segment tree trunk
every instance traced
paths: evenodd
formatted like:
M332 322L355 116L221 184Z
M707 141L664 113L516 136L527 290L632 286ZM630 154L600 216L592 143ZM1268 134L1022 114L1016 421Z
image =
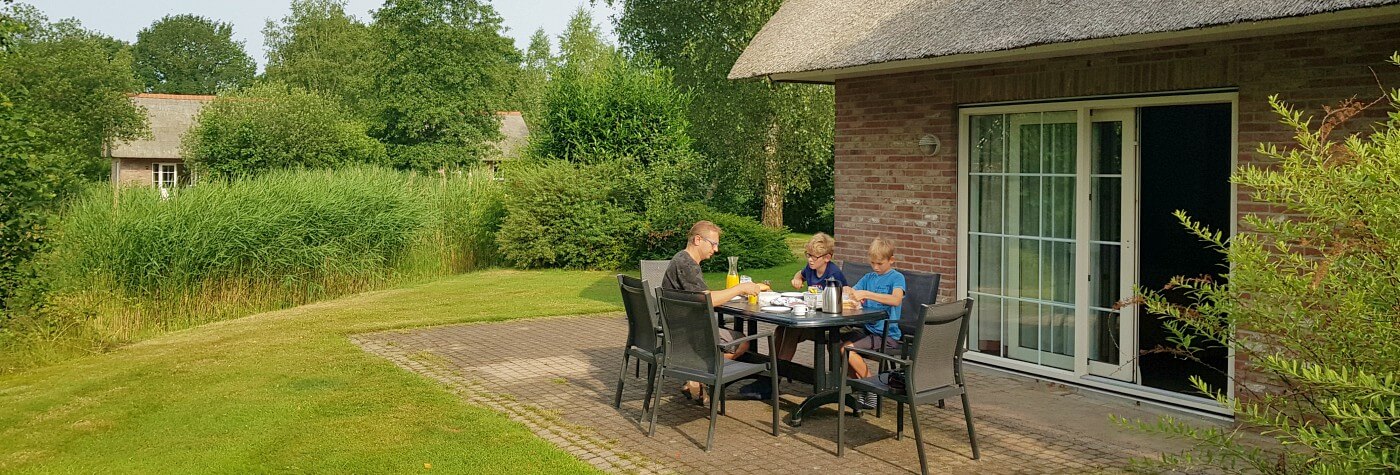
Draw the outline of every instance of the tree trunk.
M770 123L765 139L763 162L763 180L764 184L763 197L763 205L761 213L761 220L763 225L773 228L781 228L783 224L783 214L784 188L778 154L778 144L779 126L775 116Z

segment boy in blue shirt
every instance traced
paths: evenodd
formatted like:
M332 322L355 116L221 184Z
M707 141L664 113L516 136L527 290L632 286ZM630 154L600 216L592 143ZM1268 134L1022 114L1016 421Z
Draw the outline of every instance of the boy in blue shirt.
M866 274L852 287L848 287L843 291L867 309L887 310L888 319L866 324L862 327L849 327L840 335L845 347L879 350L883 339L887 348L898 348L902 333L897 323L901 316L901 308L906 288L906 281L903 274L891 267L894 261L894 246L881 238L875 238L870 245L868 255L873 272ZM850 366L848 375L853 378L862 379L870 376L869 366L858 354L849 353ZM874 396L868 393L862 396L862 403L868 407L874 408ZM884 336L888 326L888 337Z

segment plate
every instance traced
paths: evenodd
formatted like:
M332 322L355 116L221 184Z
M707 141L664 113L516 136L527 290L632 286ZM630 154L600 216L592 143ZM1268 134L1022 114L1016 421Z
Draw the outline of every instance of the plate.
M804 294L803 292L783 292L779 295L783 297L796 298L802 298Z
M779 313L788 312L791 310L789 307L781 306L765 306L760 308L761 311L775 313Z
M742 299L744 297L742 296L735 296L728 300L732 302L734 301L738 301Z

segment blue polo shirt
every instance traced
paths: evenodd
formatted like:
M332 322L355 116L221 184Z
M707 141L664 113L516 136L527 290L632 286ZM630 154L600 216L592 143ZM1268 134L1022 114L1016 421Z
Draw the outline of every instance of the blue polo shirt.
M849 285L844 275L836 264L828 262L822 274L818 275L816 271L809 266L804 266L800 274L808 286L814 286L823 287L825 280L829 277L833 277L840 282L840 285L844 287Z
M852 288L859 290L864 290L882 294L893 294L895 289L903 289L907 292L905 276L897 270L891 269L883 275L871 272L862 277ZM883 334L887 322L900 320L902 306L891 306L867 299L862 307L869 309L887 310L889 319L865 324L866 330L872 334L879 335ZM903 337L899 325L895 324L889 327L889 337L898 340Z

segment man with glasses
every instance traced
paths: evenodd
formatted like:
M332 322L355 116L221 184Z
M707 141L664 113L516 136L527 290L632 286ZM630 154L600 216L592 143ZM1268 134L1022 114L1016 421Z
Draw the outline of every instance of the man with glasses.
M708 291L699 263L715 255L719 249L719 240L722 230L711 221L699 221L693 225L689 232L686 248L676 253L670 261L662 279L661 287L666 289L696 291ZM719 306L740 295L752 295L767 289L765 285L749 282L727 289L710 291L712 306ZM704 402L700 383L690 381L682 389L688 397ZM725 357L733 360L748 349L748 342L744 342L731 349L727 349ZM740 331L721 328L720 335L722 341L727 342L744 336Z

